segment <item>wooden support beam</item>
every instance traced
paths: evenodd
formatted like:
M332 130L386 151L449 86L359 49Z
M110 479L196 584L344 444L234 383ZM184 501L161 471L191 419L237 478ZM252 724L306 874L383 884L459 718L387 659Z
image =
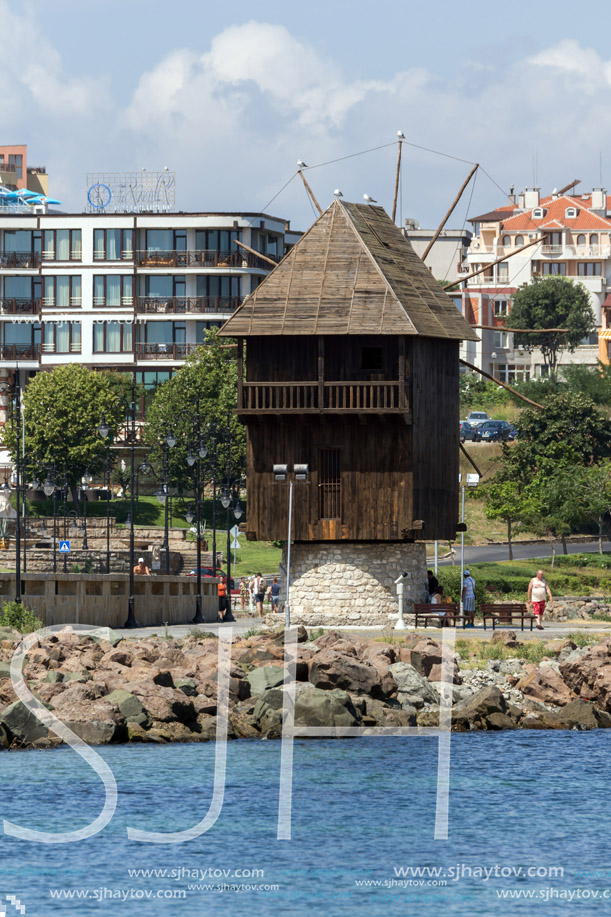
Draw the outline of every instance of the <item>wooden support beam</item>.
M301 169L299 169L298 172L303 182L307 192L312 200L318 211L319 215L323 212L314 194L303 173Z
M394 191L393 204L391 218L393 223L395 223L399 188L402 147L402 142L401 138L398 142L398 153L396 170Z
M543 240L542 236L538 238L493 261L486 264L480 269L469 274L457 281L445 287L446 291L453 287L465 282L475 276L500 263L505 261L509 258L535 245L540 244Z
M460 450L461 450L478 475L482 478L483 476L480 470L477 466L475 462L469 454L462 443L459 443Z
M467 177L461 187L453 202L424 252L421 257L424 262L432 247L436 241L453 211L457 205L469 182L479 167L479 164L475 164Z
M269 258L265 255L255 250L244 243L235 239L233 243L243 248L250 253L265 261L274 267L277 267L277 262Z
M543 409L543 406L523 395L505 383L493 377L492 375L470 363L464 360L459 358L459 363L478 373L492 381L496 384L504 388L517 397L536 408Z
M531 329L514 328L503 325L502 326L482 325L475 326L484 330L504 331L516 333L523 333L534 334L550 332L557 333L570 333L570 329L562 328L553 328Z

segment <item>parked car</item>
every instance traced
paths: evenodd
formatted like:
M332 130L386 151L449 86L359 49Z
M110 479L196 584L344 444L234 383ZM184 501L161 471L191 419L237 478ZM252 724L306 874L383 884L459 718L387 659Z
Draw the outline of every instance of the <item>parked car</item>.
M213 578L214 575L212 567L201 567L201 575L202 579ZM239 594L239 589L236 588L233 576L230 581L231 594ZM186 576L197 576L197 568L193 568ZM226 576L226 573L222 569L217 569L217 576Z
M517 439L518 437L518 433L517 429L514 424L509 424L510 431L509 440L513 441Z
M467 421L460 421L460 442L463 443L467 440L478 442L482 439L477 428Z
M481 411L473 411L467 416L467 421L473 426L478 426L482 423L486 422L490 420L489 416L487 412Z
M507 421L497 420L498 421L490 420L483 423L478 427L478 431L481 436L482 441L506 441L510 439L510 426Z

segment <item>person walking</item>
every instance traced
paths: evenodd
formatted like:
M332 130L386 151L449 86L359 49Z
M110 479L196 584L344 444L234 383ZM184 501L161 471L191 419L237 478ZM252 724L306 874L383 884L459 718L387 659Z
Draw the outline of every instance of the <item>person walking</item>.
M257 573L254 580L253 591L256 604L257 614L259 617L263 617L263 607L266 585L261 573Z
M219 578L218 589L218 621L224 621L228 606L228 589L226 577L222 574Z
M544 629L542 623L543 616L546 604L546 595L551 603L553 599L551 591L546 581L542 570L538 570L535 577L530 580L528 590L527 603L531 605L533 613L537 622L536 625L537 629Z
M271 602L271 612L274 613L279 611L279 604L280 586L277 577L274 577L273 582L269 590Z
M248 592L249 594L248 586L244 577L242 577L239 584L240 602L242 612L246 611L246 605L248 598Z
M474 627L475 604L476 600L475 593L475 581L471 575L469 570L465 568L464 573L462 593L463 611L464 615L468 620L467 626Z

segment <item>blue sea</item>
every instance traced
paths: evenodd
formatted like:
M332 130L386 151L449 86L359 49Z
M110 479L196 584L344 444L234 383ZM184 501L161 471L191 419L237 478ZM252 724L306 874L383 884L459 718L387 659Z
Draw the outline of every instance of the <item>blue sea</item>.
M435 841L438 741L436 737L370 738L294 741L291 839L277 840L281 744L277 741L237 741L228 744L224 801L217 820L207 832L182 844L153 844L128 839L127 827L159 832L184 831L204 819L212 798L215 745L113 746L97 749L114 774L119 792L115 814L104 830L76 843L45 844L0 834L0 903L8 916L97 915L128 917L242 915L405 915L584 915L607 912L611 898L611 818L609 800L610 732L516 732L452 735L448 839ZM20 826L56 833L82 828L98 816L106 798L99 776L70 749L0 753L2 817Z

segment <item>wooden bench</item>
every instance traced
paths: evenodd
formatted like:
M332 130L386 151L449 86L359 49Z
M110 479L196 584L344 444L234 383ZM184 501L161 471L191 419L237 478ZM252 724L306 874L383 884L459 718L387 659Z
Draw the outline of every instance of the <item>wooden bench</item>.
M462 621L463 629L470 615L460 615L458 604L448 603L434 605L427 603L414 603L415 628L420 626L419 621L426 628L430 622L437 624L441 622L442 626L456 626L458 621Z
M525 603L508 603L504 604L483 604L480 606L485 630L487 620L491 620L493 631L498 624L513 626L515 622L519 622L521 630L524 630L525 622L530 622L530 630L532 631L535 620L535 616L528 612L527 607Z

